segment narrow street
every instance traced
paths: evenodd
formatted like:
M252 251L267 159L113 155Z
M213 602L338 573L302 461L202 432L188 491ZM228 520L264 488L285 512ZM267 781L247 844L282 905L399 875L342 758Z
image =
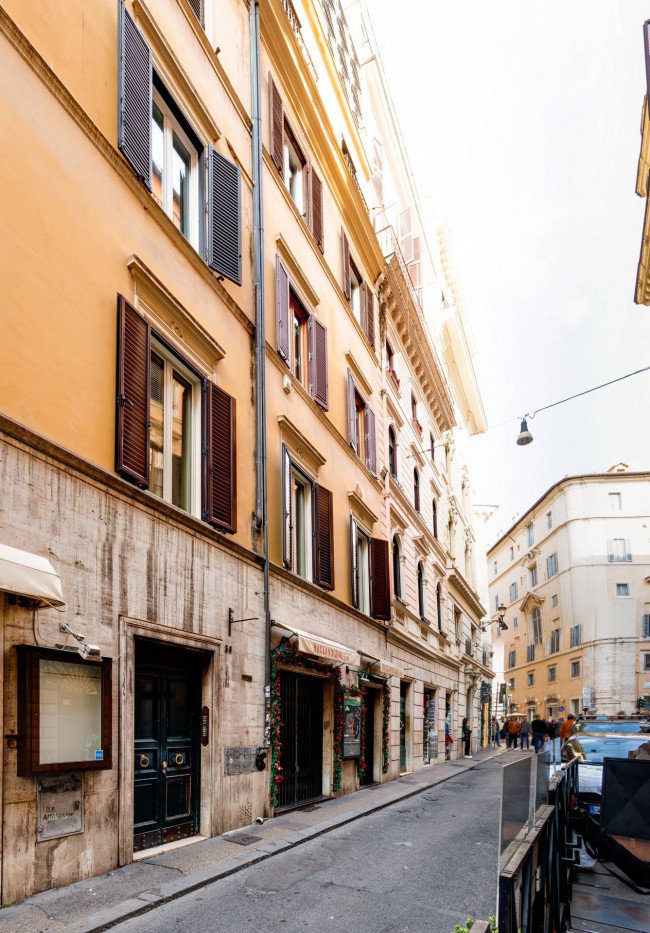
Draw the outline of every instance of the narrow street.
M181 929L237 933L257 929L267 931L334 931L353 928L356 933L452 933L455 924L471 917L485 919L495 913L499 806L502 767L511 756L495 759L427 791L368 816L246 870L115 927L121 933L145 933L160 929Z

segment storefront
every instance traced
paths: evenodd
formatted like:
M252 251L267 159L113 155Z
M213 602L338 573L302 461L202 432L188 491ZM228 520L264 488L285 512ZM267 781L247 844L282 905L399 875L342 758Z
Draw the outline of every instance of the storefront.
M430 689L425 688L423 695L423 764L429 764L436 763L438 759L438 736L436 718L436 710L435 691Z

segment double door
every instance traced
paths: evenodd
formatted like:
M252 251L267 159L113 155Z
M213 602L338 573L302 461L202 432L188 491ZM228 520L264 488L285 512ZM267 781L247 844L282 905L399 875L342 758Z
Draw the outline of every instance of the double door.
M323 729L323 683L321 679L287 671L280 671L282 724L281 733L281 761L283 780L279 787L278 808L287 807L322 797Z
M134 852L195 835L198 828L199 745L201 672L200 657L197 653L144 644L136 647L134 746Z

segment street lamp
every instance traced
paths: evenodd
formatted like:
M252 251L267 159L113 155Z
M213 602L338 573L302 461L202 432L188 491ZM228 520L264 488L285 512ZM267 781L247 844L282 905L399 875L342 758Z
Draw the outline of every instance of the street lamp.
M529 416L525 416L521 422L521 426L519 435L516 442L520 446L525 446L529 444L533 441L533 437L528 428L526 418Z
M507 624L505 621L506 606L504 604L500 604L497 608L497 618L489 620L485 620L481 625L482 631L486 631L487 627L492 624L498 624L501 630L507 630L508 628Z

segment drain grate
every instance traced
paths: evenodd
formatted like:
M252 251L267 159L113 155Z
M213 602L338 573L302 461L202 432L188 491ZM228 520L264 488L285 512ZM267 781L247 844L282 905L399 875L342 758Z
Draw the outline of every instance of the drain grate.
M247 846L262 840L262 837L247 833L241 832L227 837L228 841L244 846Z

